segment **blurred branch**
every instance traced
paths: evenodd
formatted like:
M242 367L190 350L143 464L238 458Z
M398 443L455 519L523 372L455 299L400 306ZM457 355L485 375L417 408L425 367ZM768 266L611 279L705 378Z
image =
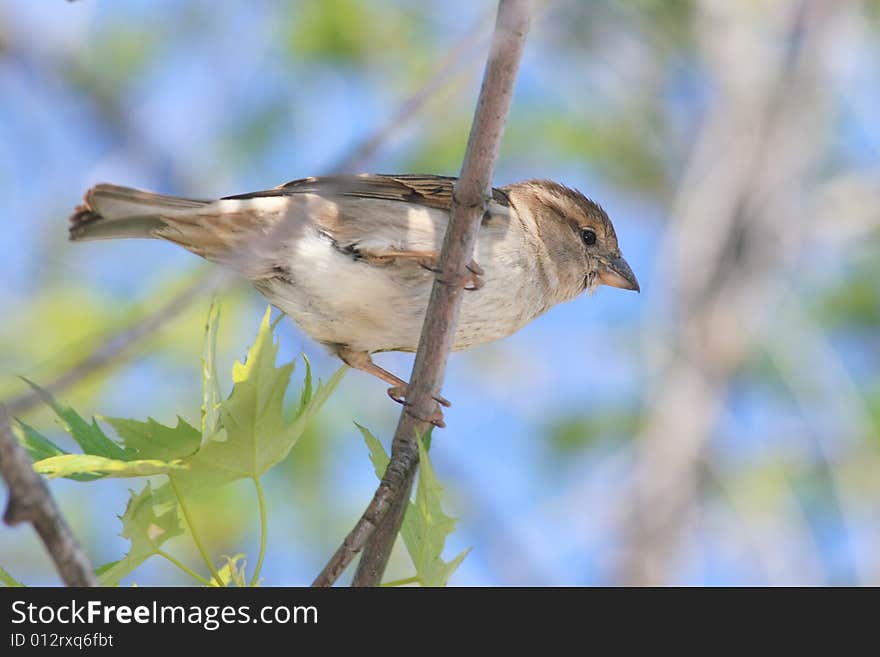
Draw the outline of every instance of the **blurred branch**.
M704 0L698 7L698 36L709 73L714 76L718 97L702 129L677 194L670 240L658 259L678 312L672 327L652 326L646 335L664 345L664 361L656 375L658 383L649 399L650 407L639 442L639 461L624 527L618 579L626 584L657 584L666 582L691 518L700 489L705 451L731 376L754 345L760 321L771 321L781 292L779 282L801 243L801 208L798 201L807 176L819 153L828 113L820 95L823 60L839 26L840 7L823 0L772 4L757 14L738 4Z
M836 511L841 527L858 527L859 517L866 495L872 498L858 478L846 476L841 470L841 445L845 444L858 454L854 460L864 459L864 452L857 447L866 437L876 433L871 410L859 385L850 373L818 323L790 290L785 305L778 308L779 321L771 323L767 351L773 363L783 377L801 411L805 428L801 436L812 440L810 453L819 458L822 464L821 471L827 479L827 507ZM876 585L877 578L875 554L854 550L849 552L849 567L856 584ZM836 578L835 583L844 583Z
M331 173L340 173L357 172L373 157L375 153L416 116L420 113L435 94L460 70L474 66L479 60L472 56L474 52L484 41L483 35L487 16L478 22L476 26L452 46L436 68L434 73L421 88L404 100L385 122L351 148L348 153L329 169Z
M810 520L804 505L799 503L796 488L796 473L800 467L809 468L808 462L793 463L790 470L769 460L766 469L744 468L732 472L708 458L703 463L705 476L723 507L711 516L712 534L753 565L754 575L742 577L745 584L753 583L772 586L801 586L821 581L822 573L821 549L815 540L810 540ZM761 489L762 495L755 496L756 487Z
M0 470L9 490L4 522L10 526L25 522L31 523L48 551L64 583L69 586L97 586L98 582L90 562L75 538L51 496L45 483L34 470L26 452L18 443L10 428L8 414L0 404Z
M188 308L199 299L208 297L231 277L226 272L220 269L207 271L164 304L115 333L105 336L94 351L88 354L54 379L41 387L54 396L101 370L115 364L126 356L130 347L150 336ZM35 390L29 390L5 401L0 401L0 405L5 406L8 414L14 416L24 413L42 401L42 397Z
M481 219L485 213L501 139L531 16L529 0L500 0L494 33L475 115L460 175L453 192L453 202L440 260L440 273L434 283L407 394L407 404L402 411L392 444L391 460L369 506L314 582L313 586L331 586L379 527L378 538L362 561L354 580L355 585L379 585L404 513L388 514L389 508L405 506L418 462L417 435L423 433L429 426L425 419L431 417L435 408L434 395L440 391L459 313L466 267L472 257Z

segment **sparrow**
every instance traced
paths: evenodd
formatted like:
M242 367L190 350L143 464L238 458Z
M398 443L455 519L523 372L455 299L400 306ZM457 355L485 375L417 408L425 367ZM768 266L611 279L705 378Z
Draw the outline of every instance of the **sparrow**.
M170 241L210 261L226 266L244 276L273 304L348 365L390 383L389 397L405 404L407 382L373 362L372 354L389 351L416 352L450 211L455 178L442 176L364 174L301 178L268 190L208 200L181 198L103 183L91 188L70 218L71 241L150 237ZM578 191L549 180L528 180L492 190L465 285L472 292L464 296L452 350L461 350L505 338L551 308L602 284L639 292L638 280L621 254L615 230L605 210ZM442 426L440 407L430 421ZM438 395L434 400L446 407L450 403Z

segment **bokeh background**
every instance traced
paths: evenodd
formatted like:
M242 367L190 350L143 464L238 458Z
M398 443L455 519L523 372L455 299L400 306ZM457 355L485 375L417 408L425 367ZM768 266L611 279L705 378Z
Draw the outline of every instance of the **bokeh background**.
M605 206L643 289L640 296L608 288L555 309L505 341L453 356L443 393L455 402L431 452L450 514L460 519L446 554L474 548L450 582L459 585L684 584L880 584L880 2L851 0L561 2L539 2L498 167L497 184L544 176L578 188ZM145 242L68 244L65 220L88 186L103 180L199 198L246 192L329 171L426 172L455 175L461 163L494 14L492 2L359 0L284 2L230 0L18 1L0 4L0 395L20 417L67 445L45 409L21 406L22 374L44 385L110 345L109 363L58 394L82 413L198 421L201 341L214 281L206 264L170 244ZM400 410L370 376L351 372L287 461L267 476L271 537L263 575L268 585L308 584L368 501L376 480L354 420L388 441ZM127 545L117 534L130 482L107 480L88 484L54 480L50 486L96 564L118 559ZM220 282L223 309L219 353L223 381L254 335L266 302L244 283ZM258 534L251 489L231 487L215 508L205 538L214 554L257 553ZM31 530L0 528L0 565L28 584L55 584L56 576ZM278 329L285 359L305 352L325 380L338 365L287 320ZM154 558L124 584L187 584L172 566ZM388 354L378 360L401 375L410 371L411 356ZM390 564L389 579L412 574L402 549ZM169 550L198 568L187 539L175 539Z

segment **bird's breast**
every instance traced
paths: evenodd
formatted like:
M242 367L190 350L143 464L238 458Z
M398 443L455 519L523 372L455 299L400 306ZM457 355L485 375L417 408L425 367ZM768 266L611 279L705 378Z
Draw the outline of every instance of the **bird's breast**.
M282 257L285 275L256 282L257 286L269 300L287 314L312 338L326 344L340 344L368 352L396 350L416 351L435 275L414 260L397 259L379 263L358 257L356 253L342 249L328 236L314 229L284 247ZM500 339L514 332L543 311L542 296L531 282L534 265L516 243L516 234L485 230L478 241L475 259L485 272L481 289L463 292L462 307L453 348L459 350Z

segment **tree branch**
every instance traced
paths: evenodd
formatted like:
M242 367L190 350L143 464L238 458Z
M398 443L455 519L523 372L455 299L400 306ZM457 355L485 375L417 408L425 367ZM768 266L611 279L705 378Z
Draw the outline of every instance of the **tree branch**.
M199 277L180 292L165 303L114 334L107 335L100 343L98 347L48 383L42 386L46 391L55 396L96 372L110 365L123 356L131 346L153 334L175 317L191 306L193 302L204 296L208 296L230 277L219 270ZM5 407L9 416L16 416L27 411L42 401L40 394L33 390L29 390L0 403Z
M821 158L829 111L816 90L827 87L822 60L840 37L838 31L849 19L831 3L816 1L788 5L770 3L763 12L748 12L741 4L706 2L696 4L697 30L707 71L719 93L703 124L672 206L670 236L656 262L664 263L663 281L677 301L672 321L664 324L667 313L645 314L651 330L645 333L669 355L649 378L660 383L643 391L649 407L637 440L637 463L623 518L622 545L617 552L616 581L628 585L666 585L696 513L708 442L723 407L732 376L752 350L765 325L779 321L781 281L802 244L803 189L812 185L811 172Z
M357 172L373 157L375 153L407 124L421 112L437 92L441 89L455 76L465 69L470 69L475 60L472 56L477 47L482 45L488 36L484 31L490 15L484 15L468 33L452 46L436 67L434 72L421 87L403 100L385 122L376 127L373 131L358 142L328 170L332 173L342 173Z
M9 489L7 507L3 518L5 523L11 526L24 522L31 522L54 562L57 570L65 584L69 586L97 586L98 582L88 558L76 540L41 477L33 469L31 461L25 451L18 443L11 430L6 410L0 404L0 471Z
M41 401L43 397L35 391L29 391L10 399L7 404L0 403L0 470L9 490L4 522L10 526L25 522L32 523L49 553L64 583L69 586L97 586L98 582L88 559L74 537L62 514L54 502L44 481L33 469L31 461L14 436L9 425L9 415L25 412ZM46 385L45 390L52 394L58 394L121 358L131 346L152 334L191 305L193 301L213 291L229 278L227 272L217 271L198 278L167 302L129 326L101 341L100 346Z
M444 240L439 266L440 272L433 286L407 395L407 404L402 411L392 444L391 460L369 506L314 582L312 586L331 586L383 522L389 509L395 505L403 507L418 463L417 435L429 427L423 418L430 418L436 405L432 397L440 392L459 314L463 289L459 282L463 280L475 246L480 222L486 210L497 156L531 16L530 2L526 0L500 0L494 33L478 102L459 179L455 184L449 225ZM370 547L370 562L365 562L355 578L355 585L378 585L404 514L397 512L378 535L380 539Z
M417 464L411 467L398 493L392 500L384 517L369 538L365 546L352 582L352 586L380 586L388 561L406 513L417 469Z

